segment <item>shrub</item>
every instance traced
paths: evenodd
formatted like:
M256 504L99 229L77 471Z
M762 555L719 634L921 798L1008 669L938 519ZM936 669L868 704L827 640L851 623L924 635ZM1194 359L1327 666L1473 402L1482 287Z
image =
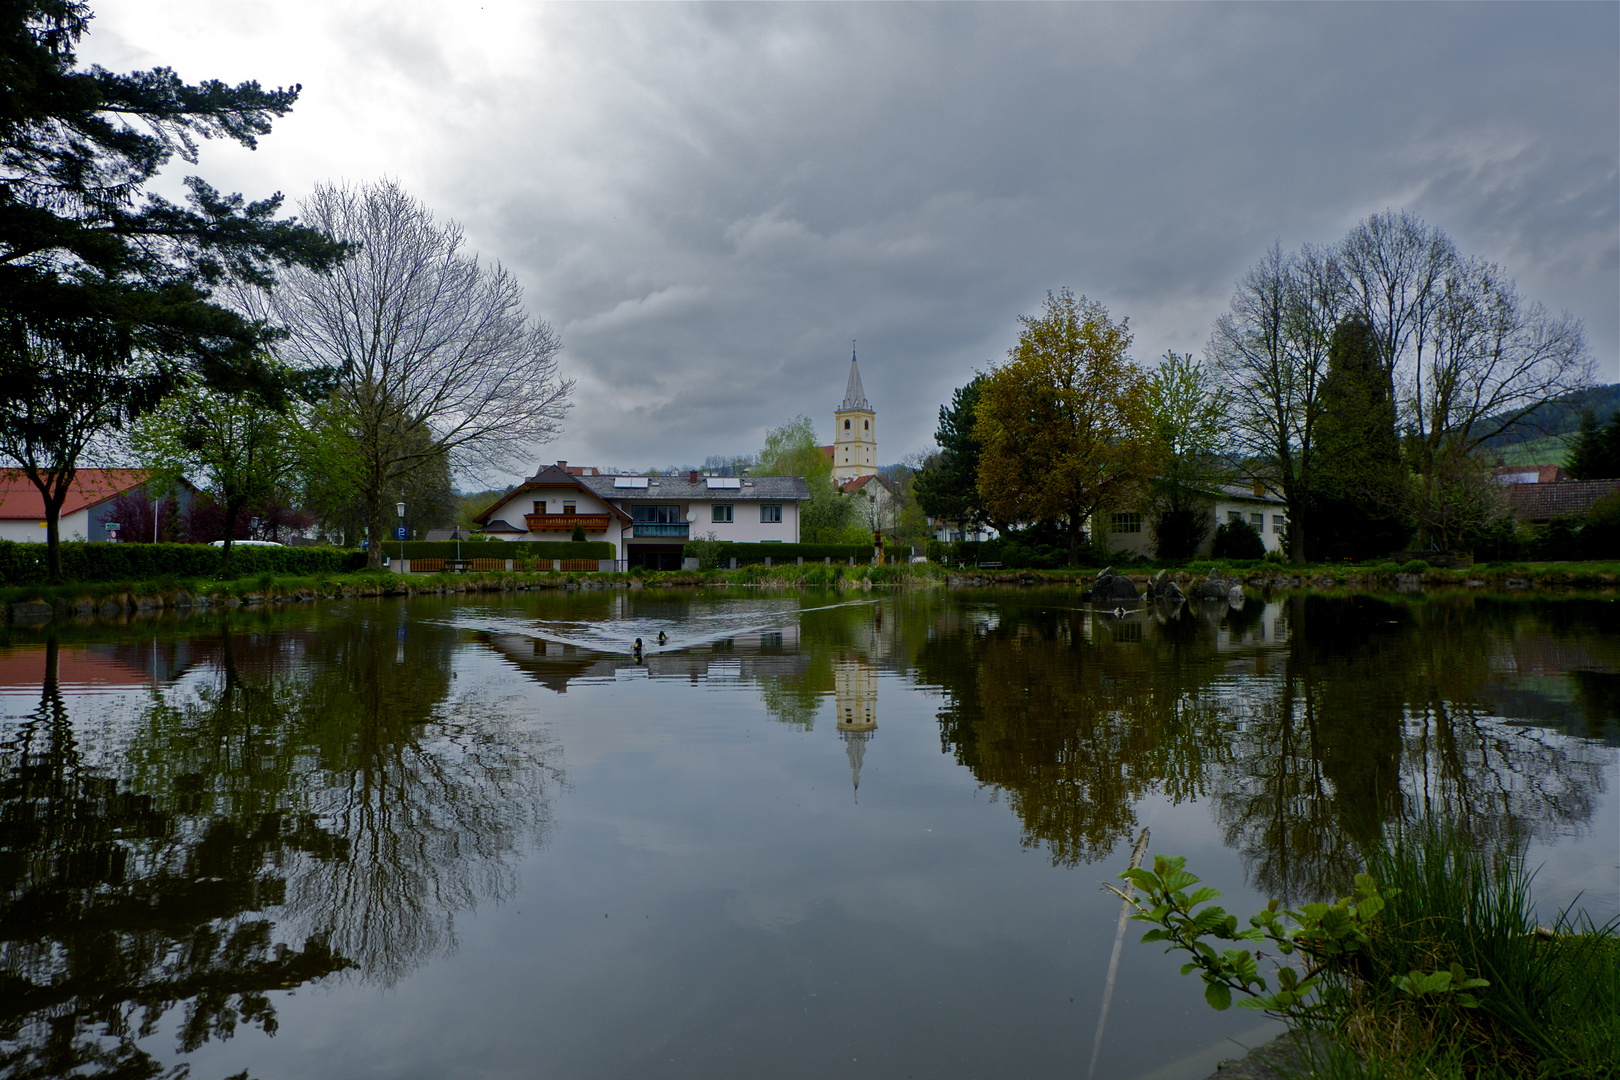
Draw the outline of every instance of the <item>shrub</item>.
M819 562L829 558L836 563L854 558L859 562L866 562L874 556L872 544L801 544L779 543L736 543L715 541L713 555L718 566L728 566L730 559L735 558L739 566L762 564L767 557L776 565L793 562L799 557L808 562ZM683 548L683 556L690 558L704 558L709 540L687 541Z
M1620 559L1620 493L1599 500L1592 505L1585 519L1580 535L1582 552L1585 558L1608 560Z
M1406 574L1422 574L1427 573L1430 569L1430 565L1425 561L1421 559L1412 559L1398 568L1400 572Z
M460 541L459 558L567 560L607 560L616 558L616 546L610 542L600 541L577 543L570 541ZM408 541L403 544L403 558L458 558L458 543L454 541ZM398 543L389 542L384 545L385 553L397 556L401 550Z
M949 546L944 542L931 539L926 541L924 546L925 556L930 562L941 563L945 562L949 554Z
M223 568L223 550L208 545L95 543L66 542L61 547L64 580L75 582L150 581L162 578L215 577ZM298 575L350 572L366 565L364 552L322 547L254 547L232 547L229 573L233 577L254 577L265 574ZM41 543L0 542L0 585L41 584L47 582L46 547Z
M1249 560L1261 560L1267 555L1264 542L1259 533L1252 525L1242 521L1234 521L1217 526L1210 556L1216 559Z

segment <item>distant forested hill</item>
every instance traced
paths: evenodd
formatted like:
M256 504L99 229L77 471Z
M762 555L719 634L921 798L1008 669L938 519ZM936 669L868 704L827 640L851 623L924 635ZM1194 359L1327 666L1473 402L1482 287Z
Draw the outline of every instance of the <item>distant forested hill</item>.
M1620 382L1576 392L1548 402L1533 412L1513 428L1484 444L1507 464L1562 464L1579 426L1583 411L1591 409L1601 425L1620 407Z

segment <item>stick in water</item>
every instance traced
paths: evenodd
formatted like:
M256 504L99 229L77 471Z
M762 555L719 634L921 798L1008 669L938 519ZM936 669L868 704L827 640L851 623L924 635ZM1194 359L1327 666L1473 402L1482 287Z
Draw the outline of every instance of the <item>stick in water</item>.
M1129 898L1133 891L1133 883L1127 880L1124 889L1124 894L1113 949L1106 979L1104 995L1088 1071L1088 1079L1094 1076L1121 953L1123 940L1130 909ZM1134 845L1130 862L1130 869L1139 869L1149 841L1149 829L1144 827Z

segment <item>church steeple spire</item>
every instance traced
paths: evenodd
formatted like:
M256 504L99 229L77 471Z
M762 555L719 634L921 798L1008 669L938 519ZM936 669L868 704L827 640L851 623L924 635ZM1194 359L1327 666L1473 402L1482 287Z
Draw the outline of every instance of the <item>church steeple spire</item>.
M874 412L864 393L855 351L852 342L852 351L851 366L844 398L838 412L855 411Z

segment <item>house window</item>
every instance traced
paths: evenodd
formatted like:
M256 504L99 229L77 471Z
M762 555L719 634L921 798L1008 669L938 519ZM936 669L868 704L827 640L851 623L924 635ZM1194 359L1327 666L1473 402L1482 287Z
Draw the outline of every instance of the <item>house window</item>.
M571 516L576 514L576 503L572 501L565 501L563 504L563 514Z
M1240 511L1230 510L1227 515L1228 523L1239 523L1242 519L1242 515Z
M781 523L783 519L782 514L782 504L776 503L761 503L760 508L760 523Z
M545 513L545 501L533 501L533 513L538 515Z
M1264 532L1264 515L1261 513L1252 513L1250 516L1250 524L1255 528L1257 532Z
M734 519L733 514L733 506L730 504L714 504L712 507L712 521L715 523L732 523Z
M1286 519L1285 515L1273 515L1272 520L1272 533L1280 535L1284 532L1286 525Z
M647 524L678 524L684 520L679 505L663 505L641 504L632 506L632 519L634 523Z
M1112 533L1140 533L1142 529L1142 514L1138 512L1129 512L1127 513L1115 513L1112 517Z

